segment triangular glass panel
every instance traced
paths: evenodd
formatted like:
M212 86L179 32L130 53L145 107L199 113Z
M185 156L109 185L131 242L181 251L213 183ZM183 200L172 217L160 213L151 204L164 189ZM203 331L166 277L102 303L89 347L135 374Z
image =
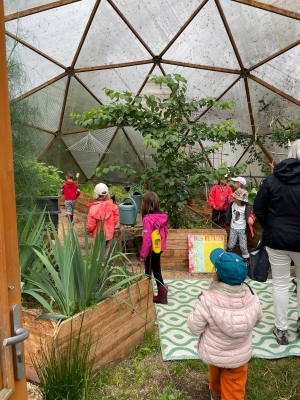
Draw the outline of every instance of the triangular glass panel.
M243 147L239 145L236 145L233 149L232 146L228 143L224 143L222 147L221 147L214 153L209 155L208 158L211 162L212 166L215 168L219 168L222 164L226 163L227 167L234 166L239 162L239 161L244 151ZM204 147L208 147L212 146L216 144L216 142L208 141L209 140L205 141L201 141Z
M239 65L223 23L218 10L214 2L209 1L191 22L183 32L166 52L163 57L164 59L216 67L231 69L240 69Z
M223 9L231 31L244 65L247 69L291 44L299 40L300 30L300 21L250 6L239 4L233 1L224 0L220 0Z
M202 116L200 120L202 120L209 124L218 124L226 120L233 119L234 122L233 125L236 131L245 132L252 135L251 123L249 113L248 105L245 88L244 80L240 79L220 100L230 102L234 101L236 104L234 108L227 110L223 110L219 107L212 107Z
M274 161L274 165L289 157L288 156L289 149L288 145L291 144L287 141L284 146L280 146L271 142L269 138L267 137L263 143L264 147L268 152L271 156Z
M14 20L6 22L6 29L23 40L67 67L71 65L75 54L94 5L96 0L84 0L78 2L55 8Z
M80 80L105 104L110 103L110 99L102 89L105 87L119 92L124 91L128 91L137 94L142 84L150 70L151 65L141 65L129 67L103 70L80 73L77 74Z
M107 1L103 0L100 4L86 38L76 64L76 68L100 66L103 65L143 60L153 58L137 38L131 31Z
M199 6L199 0L192 0L187 2L183 2L176 0L153 0L150 2L141 2L138 6L136 0L115 0L114 2L133 27L156 55L160 54L170 41Z
M66 132L74 130L78 130L80 127L71 119L70 114L73 113L81 114L86 111L90 111L90 110L99 106L99 104L95 98L72 76L70 83L66 105L64 115L62 126L62 131Z
M189 100L195 99L199 99L209 97L219 97L239 76L235 74L228 74L220 72L211 71L200 69L190 68L179 66L173 65L163 64L163 68L167 74L179 74L186 78L188 82L188 89L186 95Z
M97 167L100 161L103 156L103 153L92 153L88 152L69 151L72 155L84 172L87 178L89 179L93 176L95 168ZM103 148L107 149L107 145L108 146L116 130L116 127L112 127L107 129L91 131L92 136L98 141L102 144ZM86 136L88 132L83 132L74 134L63 135L63 140L65 143L67 148L71 147Z
M86 136L79 140L75 143L68 147L67 150L73 152L95 153L102 154L107 153L111 153L111 151L101 144L101 142L96 139L91 133L92 132L88 132Z
M58 130L62 107L66 87L67 77L65 77L42 89L29 96L20 102L27 101L35 112L28 116L28 123L41 128L49 130L52 132L57 132Z
M153 160L150 155L156 152L155 151L152 147L150 147L146 148L143 144L143 137L141 133L139 131L132 127L125 127L124 130L133 144L136 150L139 154L141 159L142 159L146 166L150 167L154 167L155 165L154 161Z
M299 78L300 70L300 47L298 46L289 51L262 65L256 69L254 69L251 73L261 79L285 93L293 97L298 100L300 100L300 82Z
M61 74L65 71L55 64L49 61L32 50L11 38L6 35L6 43L8 66L9 69L11 64L19 64L21 69L22 78L22 84L18 86L18 93L10 93L11 98L16 98L50 80L56 76Z
M4 0L4 5L5 15L6 15L30 9L36 7L48 4L53 2L53 0L17 0L19 1L13 0Z
M247 181L249 187L250 180L251 181L254 187L258 187L259 184L261 180L265 178L265 172L262 171L262 165L260 165L259 161L254 157L252 153L248 150L243 156L240 161L240 163L248 165L247 166L246 171L245 171L243 176L245 176ZM267 156L266 156L257 144L252 145L255 146L255 151L259 156L263 162L268 162Z
M80 173L80 180L86 180L85 175L79 166L73 158L70 153L66 151L66 147L64 143L61 138L57 138L53 145L47 150L41 159L41 161L48 165L52 165L57 167L61 172L61 177L64 178L67 171L72 171L75 176L77 172Z
M256 134L264 134L270 132L269 126L278 120L285 126L291 121L299 121L300 117L300 107L263 86L250 79L248 79L249 84L250 96L252 107L253 116L255 121Z
M169 95L171 91L168 87L168 86L163 84L161 88L160 86L155 84L154 82L150 81L151 77L149 77L140 94L149 96L152 95L159 98L163 99L169 96ZM151 75L156 75L161 76L163 75L159 67L155 67ZM144 102L144 100L142 104L146 103Z
M33 159L37 159L47 147L55 137L54 135L31 127L31 131L30 138L32 144L31 149L31 155Z
M106 154L100 164L119 165L123 167L127 167L130 166L133 170L137 171L142 170L143 166L139 158L128 140L125 135L122 129L119 129L109 149L114 153L112 154ZM112 182L121 182L126 180L126 176L122 173L115 171L102 175L101 179ZM128 178L130 181L134 180L134 175Z

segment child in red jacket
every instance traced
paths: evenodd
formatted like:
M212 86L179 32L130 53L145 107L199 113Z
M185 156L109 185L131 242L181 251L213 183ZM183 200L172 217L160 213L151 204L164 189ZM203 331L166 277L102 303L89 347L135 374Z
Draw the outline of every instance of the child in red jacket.
M228 177L226 174L224 178L219 180L217 185L213 187L209 195L209 204L212 209L212 221L219 225L225 225L225 216L228 206L232 200L232 192L231 188L227 185Z
M77 184L73 181L74 177L72 172L68 171L66 175L66 180L63 184L61 190L61 194L63 194L65 198L65 203L64 201L66 213L66 215L72 223L73 219L75 206L77 197L80 195L80 191Z
M107 258L110 248L112 239L114 235L114 229L117 224L119 220L119 214L117 205L113 203L109 196L108 187L104 183L100 183L95 186L94 193L95 193L94 197L96 201L87 205L89 210L88 209L87 224L87 232L93 235L94 239L96 237L96 233L100 230L102 220L104 223L104 230L106 237L106 246L104 258Z

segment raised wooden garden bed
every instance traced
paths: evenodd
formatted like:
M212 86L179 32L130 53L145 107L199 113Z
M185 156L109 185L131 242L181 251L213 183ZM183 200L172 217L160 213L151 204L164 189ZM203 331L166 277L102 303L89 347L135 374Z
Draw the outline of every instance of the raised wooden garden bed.
M88 211L87 204L91 203L94 201L95 201L92 195L81 192L80 196L78 197L76 201L76 205L75 210L78 212L85 214L87 214ZM59 201L60 206L64 208L64 196L62 196Z
M161 266L168 268L181 268L187 270L189 265L188 254L188 235L197 235L222 236L224 243L224 247L226 250L227 242L227 232L223 229L217 225L211 223L212 228L208 229L170 229L167 238L167 249L162 253L161 260ZM186 207L186 213L193 213L199 220L199 226L204 220L209 222L207 218L201 214L195 209L189 208L191 207Z
M34 320L38 316L36 313L26 310L22 310L23 320L23 327L30 330L30 337L24 342L25 352L25 362L27 379L38 382L37 376L30 359L30 354L40 355L41 351L41 347L47 343L49 347L58 351L60 346L66 344L72 329L76 336L80 328L82 317L84 315L82 330L82 334L93 334L93 344L91 352L91 356L95 355L94 370L121 358L127 355L135 346L143 341L146 330L152 329L153 322L152 285L148 278L143 280L131 286L129 294L129 289L125 289L118 293L118 300L112 298L104 300L96 306L60 323L55 322L48 320ZM125 303L132 304L132 307Z

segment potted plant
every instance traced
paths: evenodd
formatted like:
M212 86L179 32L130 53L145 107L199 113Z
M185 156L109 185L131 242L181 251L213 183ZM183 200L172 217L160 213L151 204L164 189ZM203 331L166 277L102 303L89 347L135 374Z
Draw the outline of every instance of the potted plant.
M45 267L40 271L28 270L22 275L22 279L31 284L31 289L27 292L41 304L47 312L41 315L29 310L23 310L23 326L30 330L31 334L25 345L25 358L27 378L35 381L37 377L30 359L30 353L40 354L39 348L47 343L50 348L54 348L58 342L67 341L72 330L75 335L79 328L84 312L84 321L81 329L84 334L91 333L94 339L93 346L96 347L94 368L104 365L127 354L132 348L142 340L146 329L151 329L153 317L152 307L148 303L152 297L152 286L144 274L135 274L129 271L124 262L126 255L115 251L115 245L111 247L108 257L104 260L104 253L106 242L103 228L96 236L94 246L90 249L86 232L85 235L85 259L82 254L77 235L71 223L60 240L54 226L50 221L51 229L48 233L50 247L50 251L33 249ZM50 241L50 232L55 239Z

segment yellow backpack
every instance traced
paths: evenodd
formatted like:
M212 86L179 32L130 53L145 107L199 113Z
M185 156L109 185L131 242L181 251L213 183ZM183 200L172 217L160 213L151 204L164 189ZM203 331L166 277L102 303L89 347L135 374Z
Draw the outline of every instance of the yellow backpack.
M156 220L154 224L158 225L158 229L154 229L152 232L151 238L152 242L152 251L155 253L160 253L161 251L161 236L159 231L159 227L160 227L158 222Z

